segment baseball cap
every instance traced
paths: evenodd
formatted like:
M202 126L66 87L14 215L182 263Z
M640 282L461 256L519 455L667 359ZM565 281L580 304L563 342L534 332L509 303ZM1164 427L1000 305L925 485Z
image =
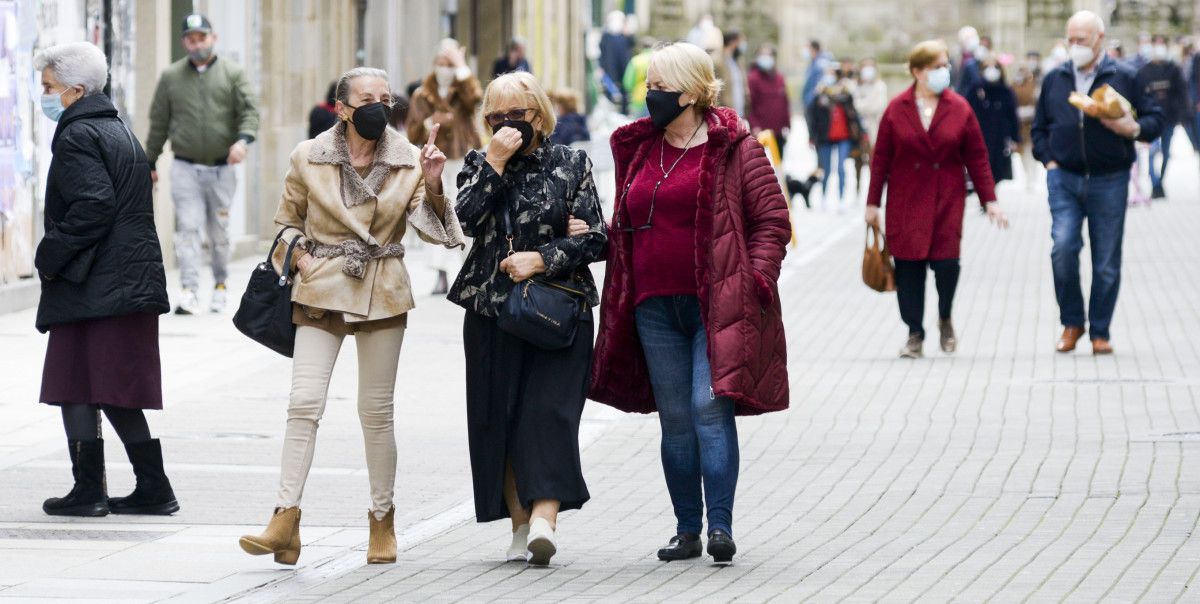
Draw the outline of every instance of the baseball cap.
M182 34L186 35L193 32L197 32L212 33L212 27L210 21L204 16L200 14L187 15L183 21L182 30Z

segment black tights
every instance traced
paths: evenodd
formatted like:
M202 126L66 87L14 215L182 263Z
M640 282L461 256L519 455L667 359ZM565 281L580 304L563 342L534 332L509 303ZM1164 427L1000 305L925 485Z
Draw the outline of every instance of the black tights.
M926 270L932 269L935 276L935 283L939 298L938 305L940 319L947 320L951 315L952 305L960 273L959 258L939 260L907 260L895 259L895 280L901 317L909 329L910 334L924 337L923 320L924 313Z
M95 440L100 437L100 415L101 409L123 444L133 444L151 440L151 434L143 410L139 409L129 409L104 405L72 404L62 404L61 408L64 426L68 440L75 441L86 441Z

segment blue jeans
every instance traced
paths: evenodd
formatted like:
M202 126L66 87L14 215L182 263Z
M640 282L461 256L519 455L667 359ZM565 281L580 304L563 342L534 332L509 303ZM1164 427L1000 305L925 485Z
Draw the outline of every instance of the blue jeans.
M823 171L822 189L824 197L828 197L828 182L831 177L831 168L834 164L832 157L836 148L838 160L836 164L839 186L839 199L844 198L845 184L845 173L844 164L852 149L852 140L830 143L824 143L817 146L819 168Z
M1091 338L1109 339L1109 329L1119 290L1123 234L1129 187L1129 171L1100 176L1089 176L1073 173L1060 168L1048 172L1047 180L1052 221L1052 264L1061 325L1071 327L1086 327L1089 322ZM1093 273L1090 300L1090 316L1086 316L1080 282L1079 254L1083 246L1082 227L1085 218L1087 222Z
M1183 126L1191 144L1196 151L1200 151L1200 127L1200 113L1185 118Z
M678 533L701 534L703 506L707 502L708 530L722 529L732 535L732 511L740 462L733 400L713 395L707 349L707 334L701 318L699 300L695 295L654 297L643 301L635 310L636 325L647 362L662 429L661 456L668 489L676 516Z
M1154 141L1151 145L1148 157L1148 168L1152 186L1155 188L1161 188L1170 155L1170 147L1173 137L1175 126L1170 124L1164 128L1160 138ZM1162 157L1161 168L1156 170L1155 165L1155 157L1161 153Z

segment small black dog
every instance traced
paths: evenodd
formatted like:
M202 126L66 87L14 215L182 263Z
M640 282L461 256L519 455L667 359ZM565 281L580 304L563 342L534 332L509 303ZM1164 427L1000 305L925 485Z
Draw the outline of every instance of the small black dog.
M811 209L811 205L809 197L811 190L816 183L820 182L822 175L820 169L803 181L797 179L787 174L786 181L787 192L790 199L798 194L802 196L806 208Z

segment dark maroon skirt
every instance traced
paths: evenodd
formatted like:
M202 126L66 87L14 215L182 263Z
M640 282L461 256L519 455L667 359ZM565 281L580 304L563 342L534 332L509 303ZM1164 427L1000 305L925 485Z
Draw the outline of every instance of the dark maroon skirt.
M93 319L50 327L40 395L41 402L54 405L71 404L107 405L132 409L162 409L161 371L158 336L158 316L154 314L135 314L122 316Z

